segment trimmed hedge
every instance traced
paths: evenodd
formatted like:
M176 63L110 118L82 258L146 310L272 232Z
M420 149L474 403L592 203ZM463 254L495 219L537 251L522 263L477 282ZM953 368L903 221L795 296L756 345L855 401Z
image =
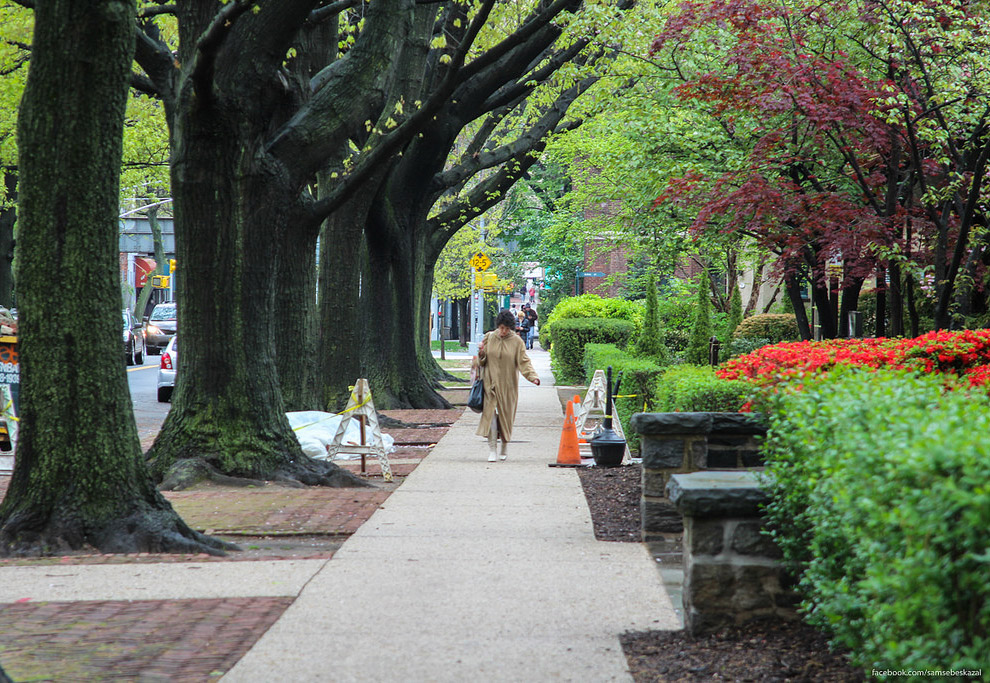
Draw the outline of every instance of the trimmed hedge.
M742 338L760 338L767 339L774 344L783 341L794 341L801 340L795 314L758 314L745 319L736 327L733 337L737 339Z
M551 348L551 361L556 384L581 384L584 379L584 348L587 343L610 343L624 349L627 345L634 331L633 324L625 320L594 318L574 318L559 320L555 325L555 342Z
M732 338L729 344L729 349L728 358L732 358L750 353L766 346L772 345L771 339L761 338L744 337L742 338Z
M643 316L643 307L641 303L615 298L603 298L594 294L586 294L567 298L558 303L550 314L540 324L540 346L551 351L557 322L565 319L588 318L621 319L631 322L637 332L642 324Z
M990 402L984 393L957 388L945 392L942 378L892 371L833 368L827 377L802 377L799 390L783 389L769 398L770 431L764 445L772 501L767 507L774 534L806 597L804 607L810 622L833 633L837 643L850 649L853 662L864 669L955 670L985 668L990 647L990 548L986 531L990 521L990 452L985 435L990 432Z
M585 385L590 383L597 369L607 370L610 365L613 369L613 385L621 371L620 396L624 396L615 400L615 407L621 421L624 433L631 449L638 450L638 436L631 430L630 423L633 414L644 411L644 405L653 405L653 394L657 381L664 369L650 359L634 356L612 344L587 344L585 348L584 359Z
M669 368L658 378L654 392L655 400L653 404L653 412L737 412L750 400L755 388L747 382L735 380L724 380L716 377L714 369L709 366L681 365Z

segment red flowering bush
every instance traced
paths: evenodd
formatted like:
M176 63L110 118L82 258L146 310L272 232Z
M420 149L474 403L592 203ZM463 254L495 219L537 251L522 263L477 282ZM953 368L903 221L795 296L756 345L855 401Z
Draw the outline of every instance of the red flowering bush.
M965 378L971 386L984 386L990 384L990 329L954 331L934 331L913 339L894 338L846 339L817 342L788 342L765 347L726 362L716 373L719 378L746 381L763 386L770 385L808 373L815 374L826 372L837 365L873 368L912 369L925 373L936 373Z

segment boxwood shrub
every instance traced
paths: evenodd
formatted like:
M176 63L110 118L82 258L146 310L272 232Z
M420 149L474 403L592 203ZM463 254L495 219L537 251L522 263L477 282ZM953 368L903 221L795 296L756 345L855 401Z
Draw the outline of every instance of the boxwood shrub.
M737 326L733 335L734 338L761 338L768 339L773 344L783 341L794 341L801 340L795 314L758 314L745 319Z
M853 662L865 669L954 670L986 668L990 643L990 487L990 449L985 435L990 432L990 402L984 392L969 393L960 387L946 392L943 378L837 367L826 377L800 379L800 391L784 389L770 398L770 431L764 445L772 502L767 506L773 532L804 593L807 619L834 634L834 640L851 651Z
M656 412L736 412L748 402L754 391L753 385L739 380L724 380L716 377L714 369L709 366L680 365L671 367L658 377L653 393L655 398L651 409Z
M551 349L551 360L555 381L559 384L581 384L584 380L584 346L590 343L611 343L622 349L626 347L634 331L633 324L625 320L594 318L573 318L558 320L554 328L555 341Z
M619 394L620 398L615 399L615 407L621 421L624 434L631 450L639 450L639 437L631 430L630 423L633 414L644 411L653 404L653 395L658 377L663 373L663 368L651 359L634 356L612 344L589 344L585 346L584 364L586 385L590 383L597 369L607 370L610 365L613 370L613 385L622 372Z

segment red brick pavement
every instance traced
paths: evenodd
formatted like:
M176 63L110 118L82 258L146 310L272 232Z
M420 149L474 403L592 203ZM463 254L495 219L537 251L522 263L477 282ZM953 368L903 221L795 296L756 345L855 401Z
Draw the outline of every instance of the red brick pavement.
M88 681L109 679L135 681L205 681L217 678L231 668L281 615L292 602L292 597L154 601L116 601L21 603L0 605L0 663L13 681Z

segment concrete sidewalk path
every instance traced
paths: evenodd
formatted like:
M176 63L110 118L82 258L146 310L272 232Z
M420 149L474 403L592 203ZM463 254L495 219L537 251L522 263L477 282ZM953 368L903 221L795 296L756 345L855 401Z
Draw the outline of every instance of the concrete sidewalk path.
M468 410L391 497L305 585L295 602L225 677L228 682L265 680L355 682L420 681L579 681L583 683L631 680L618 636L628 630L679 629L679 622L651 557L643 544L597 542L577 472L547 465L555 461L563 418L545 351L531 353L543 383L538 388L521 379L519 409L507 461L487 463L487 442L474 435L479 416Z

